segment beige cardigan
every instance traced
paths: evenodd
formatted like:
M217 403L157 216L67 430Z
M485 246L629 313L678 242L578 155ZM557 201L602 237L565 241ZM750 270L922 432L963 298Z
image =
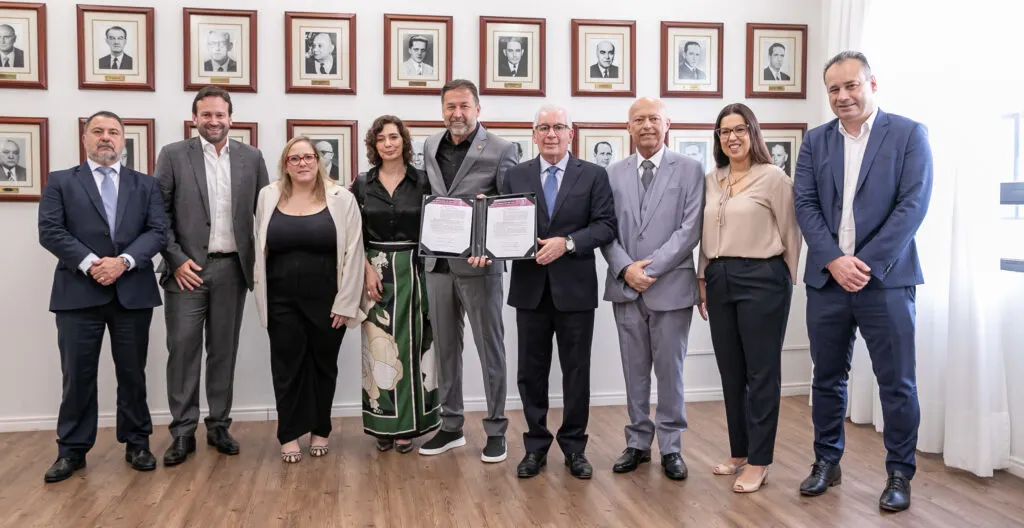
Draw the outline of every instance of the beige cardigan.
M327 208L335 224L337 235L337 278L338 290L331 312L349 318L345 326L356 328L367 317L360 307L363 289L365 257L362 236L362 221L358 205L353 195L343 187L329 182L326 189ZM282 196L277 180L264 187L259 193L256 214L255 230L256 254L254 270L254 292L258 314L263 328L268 326L267 311L266 258L267 254L266 237L270 219ZM330 315L324 314L325 319Z

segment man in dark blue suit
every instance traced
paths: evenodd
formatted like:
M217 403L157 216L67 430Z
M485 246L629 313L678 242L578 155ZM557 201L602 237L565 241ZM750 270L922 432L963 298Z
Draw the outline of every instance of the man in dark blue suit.
M932 188L932 155L924 125L877 109L872 99L878 85L863 54L849 51L838 54L826 64L824 78L831 106L838 118L807 133L799 153L794 184L796 216L809 248L806 261L807 325L814 368L812 386L815 462L810 476L801 483L800 493L816 497L841 481L840 459L843 454L848 375L857 328L865 339L880 390L885 427L886 467L889 477L879 503L881 509L900 512L910 506L910 482L915 472L915 452L920 418L915 369L915 288L924 282L914 237L926 214Z
M503 193L535 193L537 198L537 224L539 249L534 260L516 260L512 265L508 304L517 309L518 347L518 385L528 429L524 434L526 455L516 470L520 478L536 476L546 461L546 455L554 437L545 425L548 406L548 380L552 358L552 338L557 339L564 398L563 422L556 435L567 467L575 478L590 479L593 469L585 456L589 410L591 350L595 310L598 305L598 289L594 250L614 240L617 226L612 191L604 168L577 158L567 153L573 132L566 110L546 105L538 111L534 124L533 139L541 152L538 157L515 166L505 174Z
M117 383L116 440L127 445L125 458L136 471L154 470L157 462L148 448L152 425L147 403L145 371L152 308L162 304L151 260L165 245L168 225L157 180L120 165L120 154L125 145L123 121L113 113L103 111L90 116L82 138L88 158L81 166L50 173L39 203L39 236L41 245L57 257L49 310L55 313L62 369L63 391L57 426L58 458L45 474L46 483L68 479L74 471L85 467L85 456L94 444L97 432L97 370L105 327L109 330Z

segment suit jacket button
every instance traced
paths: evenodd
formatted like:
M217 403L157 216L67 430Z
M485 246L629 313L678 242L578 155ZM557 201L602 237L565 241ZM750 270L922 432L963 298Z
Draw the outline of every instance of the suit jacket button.
M643 235L639 235L637 239L642 241L644 239Z
M204 245L202 246L204 250L208 249L208 246L206 245Z
M110 236L110 233L107 231L105 231L104 234L106 236Z

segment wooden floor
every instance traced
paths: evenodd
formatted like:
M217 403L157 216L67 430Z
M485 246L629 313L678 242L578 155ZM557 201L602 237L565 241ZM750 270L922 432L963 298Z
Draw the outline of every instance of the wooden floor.
M683 453L691 474L685 482L666 480L657 461L627 475L612 474L611 465L623 447L624 407L592 408L588 454L596 473L590 482L571 478L556 447L549 453L549 464L538 478L518 480L514 470L522 454L522 413L510 411L509 458L502 464L484 464L478 460L484 437L477 412L467 416L468 446L434 457L375 451L372 440L362 434L358 418L336 419L330 454L321 460L306 456L298 465L282 465L272 422L238 422L231 428L243 451L236 457L221 456L201 440L199 452L184 465L143 473L133 472L123 460L123 447L115 443L113 429L102 429L86 469L63 483L44 485L42 476L56 454L53 432L0 433L0 526L90 527L154 526L253 527L274 526L319 527L333 526L468 527L578 526L641 527L670 526L892 526L909 527L1024 526L1024 481L1000 471L993 479L981 479L961 471L945 469L939 457L919 454L911 510L898 514L881 514L876 502L885 481L883 440L872 428L847 424L847 452L843 460L844 484L817 498L802 498L796 489L809 470L812 435L806 397L784 398L775 459L767 485L758 493L740 496L731 492L732 478L712 475L710 467L728 455L722 403L695 403L687 406L690 429L683 435ZM162 425L153 437L154 454L160 457L170 438ZM551 423L560 424L560 412L553 410Z

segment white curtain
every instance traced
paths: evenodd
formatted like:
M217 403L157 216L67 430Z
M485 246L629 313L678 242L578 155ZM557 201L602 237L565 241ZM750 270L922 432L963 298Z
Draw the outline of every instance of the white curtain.
M1009 69L996 63L997 54L986 55L985 50L1000 49L986 44L986 39L997 38L999 30L992 22L1008 15L984 9L986 0L975 0L971 15L962 10L938 10L930 1L878 2L834 0L829 4L829 55L844 49L858 49L867 55L880 87L875 99L881 108L923 122L928 128L934 159L934 186L928 214L916 237L926 281L917 291L917 375L921 414L918 448L923 452L942 453L946 464L984 477L1009 465L1010 428L1003 349L999 334L1001 317L1006 303L999 286L998 197L1002 169L994 150L992 132L1003 129L998 122L1002 104L1017 104L1013 90L992 90L989 83L969 82L971 77ZM879 432L883 427L878 390L864 342L858 337L850 376L848 416L856 423L873 423ZM950 73L962 65L964 77ZM1020 86L1018 80L1003 86Z

